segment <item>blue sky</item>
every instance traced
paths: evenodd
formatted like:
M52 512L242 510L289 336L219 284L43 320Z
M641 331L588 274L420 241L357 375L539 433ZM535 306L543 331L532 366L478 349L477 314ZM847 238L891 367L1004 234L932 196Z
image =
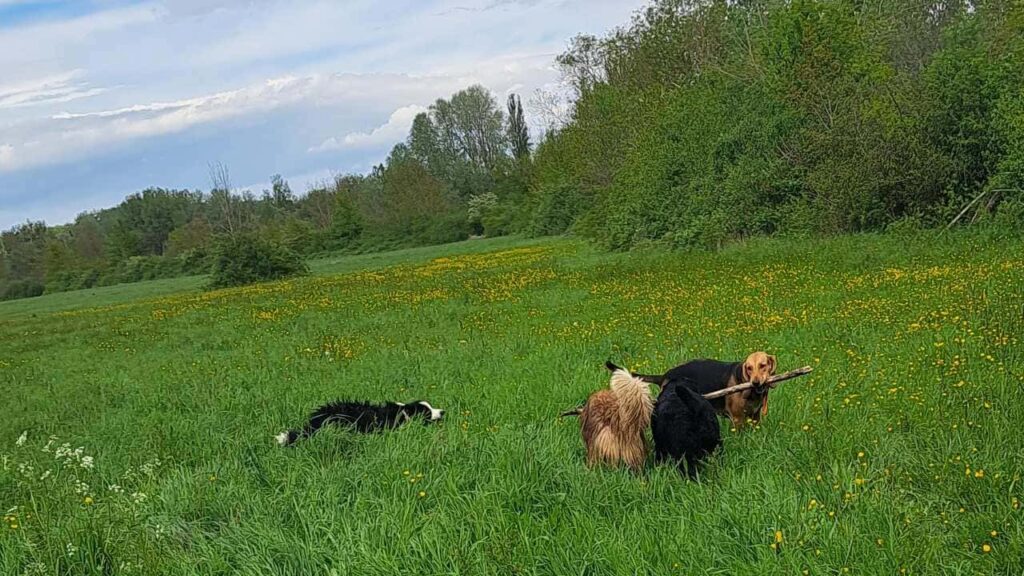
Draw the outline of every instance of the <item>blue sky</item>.
M29 219L55 224L71 221L78 212L115 205L128 194L149 186L209 189L208 164L219 161L229 167L234 186L259 193L275 172L284 175L298 193L330 174L364 170L382 160L392 145L405 137L413 116L436 99L476 82L485 85L502 101L508 92L521 93L537 130L547 121L531 103L537 90L558 94L562 89L552 61L576 32L599 34L627 22L642 0L289 0L174 0L133 2L113 0L0 0L0 147L0 230Z

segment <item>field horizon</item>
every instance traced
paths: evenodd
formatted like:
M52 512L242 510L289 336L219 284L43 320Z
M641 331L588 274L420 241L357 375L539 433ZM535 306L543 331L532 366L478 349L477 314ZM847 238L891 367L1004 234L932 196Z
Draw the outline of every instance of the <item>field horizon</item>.
M0 303L0 381L8 409L0 425L0 574L1019 574L1024 567L1024 526L1020 511L1024 407L1023 333L1024 242L996 242L971 234L905 236L862 235L819 240L760 239L712 252L602 252L578 240L503 238L313 261L309 277L206 292L202 276L150 281ZM757 348L778 356L779 372L811 364L813 374L779 385L762 426L736 433L722 420L724 445L693 483L649 459L643 474L585 468L577 421L556 416L608 382L605 359L639 371L660 371L696 356L736 360ZM332 428L287 450L275 446L273 435L299 424L315 405L339 398L391 401L426 400L448 412L443 423L363 436Z

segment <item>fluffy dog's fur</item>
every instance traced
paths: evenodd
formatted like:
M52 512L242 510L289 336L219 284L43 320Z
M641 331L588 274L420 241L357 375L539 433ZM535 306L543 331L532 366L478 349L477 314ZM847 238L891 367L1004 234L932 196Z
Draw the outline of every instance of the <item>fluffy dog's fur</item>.
M722 443L717 417L711 404L699 394L690 389L682 380L669 380L659 394L652 418L651 425L654 442L656 460L661 461L669 460L677 464L680 472L692 478L696 475L698 462L711 453Z
M288 446L300 439L311 436L326 424L336 424L346 426L357 432L367 433L397 427L411 419L419 417L425 422L432 422L442 419L444 411L433 408L428 402L419 401L406 404L394 403L378 405L365 402L349 401L339 401L319 406L310 416L308 422L303 428L284 431L275 437L279 445Z
M721 398L711 400L711 404L718 412L728 415L734 427L740 429L747 418L756 423L767 413L769 387L765 383L769 377L775 374L776 366L776 358L764 352L759 351L751 354L742 362L726 362L708 359L693 360L676 367L661 375L634 375L648 382L659 384L663 389L669 382L676 381L681 382L688 388L702 395L746 382L752 382L755 386L750 389Z
M635 378L627 371L608 363L608 368L613 371L608 389L595 392L588 399L580 414L581 422L581 432L586 449L588 465L606 464L616 468L621 462L634 471L642 470L647 452L647 443L644 433L650 422L653 406L649 384L639 378Z

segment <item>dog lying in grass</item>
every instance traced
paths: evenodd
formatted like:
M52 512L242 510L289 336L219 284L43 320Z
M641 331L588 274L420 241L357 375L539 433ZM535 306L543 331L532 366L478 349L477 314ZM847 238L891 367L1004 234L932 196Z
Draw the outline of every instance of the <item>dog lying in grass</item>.
M774 375L776 370L776 358L762 351L751 353L743 362L726 362L708 359L693 360L676 367L660 375L633 375L647 382L657 384L664 388L668 382L681 382L696 393L703 395L746 382L752 382L755 386L750 389L710 401L715 410L728 416L736 429L740 429L748 418L755 423L759 422L761 417L767 414L769 388L767 384L768 378Z
M347 401L338 401L320 406L311 414L307 423L303 428L284 431L275 437L279 445L288 446L303 438L311 436L327 423L345 426L357 432L366 433L395 428L415 418L420 418L426 423L438 421L443 417L444 411L434 408L424 400L406 404L392 403L378 405L365 402Z
M586 448L588 466L603 464L613 467L624 464L635 472L640 471L645 463L648 445L644 434L650 422L653 406L649 384L639 378L635 378L626 370L618 368L609 362L607 366L612 372L609 389L597 391L590 396L580 412L582 437Z

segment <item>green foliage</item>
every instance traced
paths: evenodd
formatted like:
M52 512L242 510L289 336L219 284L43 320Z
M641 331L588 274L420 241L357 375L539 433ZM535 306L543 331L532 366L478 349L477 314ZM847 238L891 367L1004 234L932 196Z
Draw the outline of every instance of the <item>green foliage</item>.
M11 300L15 299L37 297L42 295L45 289L44 285L40 282L32 280L18 280L6 283L0 295L0 300Z
M516 94L510 94L507 101L508 123L507 132L512 156L516 161L523 163L529 160L531 150L529 134L529 130L526 122L521 100Z
M624 249L656 241L672 246L719 246L736 239L765 234L834 234L882 229L909 216L929 227L944 224L969 200L986 188L1019 188L1024 178L1024 125L1020 78L1024 78L1024 6L1017 3L951 3L823 1L706 3L660 0L638 15L630 25L602 38L579 36L559 59L565 77L577 93L570 122L536 149L533 184L534 233L558 233L571 228L608 248Z
M216 247L211 269L209 288L220 288L244 285L302 275L308 272L308 268L300 256L283 246L266 240L252 233L222 238Z

